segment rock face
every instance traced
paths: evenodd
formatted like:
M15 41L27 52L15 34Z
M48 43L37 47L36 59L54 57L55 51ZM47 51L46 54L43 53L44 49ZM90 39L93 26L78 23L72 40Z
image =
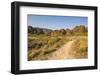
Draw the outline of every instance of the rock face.
M68 29L66 29L66 35L72 35L73 34L72 30Z
M76 26L73 30L73 32L78 33L83 33L87 32L87 28L85 26L81 25L80 26Z
M28 33L37 34L49 34L53 31L51 29L41 28L35 27L33 28L32 26L28 26Z
M36 27L28 26L28 33L36 34L40 35L38 34L43 34L55 36L62 35L71 35L79 33L83 34L81 33L85 33L89 30L86 29L88 28L83 25L79 25L81 26L77 26L72 29L73 30L66 28L68 29L64 28L66 29L54 30L49 29Z

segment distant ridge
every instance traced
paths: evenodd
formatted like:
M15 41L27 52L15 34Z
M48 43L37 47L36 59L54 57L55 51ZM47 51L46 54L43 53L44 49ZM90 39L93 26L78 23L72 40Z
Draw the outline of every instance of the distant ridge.
M39 34L46 34L47 33L49 34L53 31L51 29L43 28L36 27L28 26L28 33Z
M78 34L82 33L83 34L88 32L87 26L86 28L85 25L78 25L80 26L76 26L72 29L67 28L56 30L49 29L45 28L41 28L37 27L28 26L28 33L35 34L43 34L52 35L50 34L55 35L56 34L57 35L61 35L65 34L68 35L75 34L80 33Z

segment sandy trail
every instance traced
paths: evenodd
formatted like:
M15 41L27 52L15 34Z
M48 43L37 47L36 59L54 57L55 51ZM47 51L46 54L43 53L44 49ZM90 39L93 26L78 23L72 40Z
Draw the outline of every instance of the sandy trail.
M53 53L50 59L52 60L61 59L73 59L73 55L72 57L71 52L74 52L73 48L74 49L73 45L75 45L76 40L71 40L73 41L70 41L63 46Z

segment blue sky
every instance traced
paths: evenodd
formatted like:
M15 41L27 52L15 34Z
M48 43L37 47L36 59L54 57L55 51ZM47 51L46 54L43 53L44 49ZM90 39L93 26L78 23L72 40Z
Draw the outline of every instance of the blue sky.
M61 29L72 28L78 25L83 25L87 26L88 24L88 18L86 17L70 16L58 16L44 15L28 15L28 26L31 25L29 26L44 28L53 29L53 30L57 29Z

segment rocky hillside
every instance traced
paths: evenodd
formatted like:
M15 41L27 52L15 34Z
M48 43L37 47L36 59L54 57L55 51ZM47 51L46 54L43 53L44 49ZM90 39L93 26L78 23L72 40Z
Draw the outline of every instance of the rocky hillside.
M28 33L37 34L49 34L53 31L50 29L42 28L36 27L28 26Z
M28 26L28 61L35 60L46 60L61 59L69 59L73 58L71 59L87 58L88 56L88 44L87 27L83 26L85 25L79 25L81 26L77 26L72 29L66 28L57 30L53 30L44 28L40 28L36 27Z
M75 32L80 33L78 32L83 33L84 33L88 31L87 29L88 28L83 25L79 25L81 26L76 26L75 29L74 27L72 31Z
M35 34L44 34L56 36L61 35L75 35L73 34L77 35L80 34L78 35L87 33L88 30L86 29L88 28L83 25L79 25L81 26L77 26L72 29L68 29L68 28L57 30L53 30L45 28L41 28L37 27L28 26L28 33Z

